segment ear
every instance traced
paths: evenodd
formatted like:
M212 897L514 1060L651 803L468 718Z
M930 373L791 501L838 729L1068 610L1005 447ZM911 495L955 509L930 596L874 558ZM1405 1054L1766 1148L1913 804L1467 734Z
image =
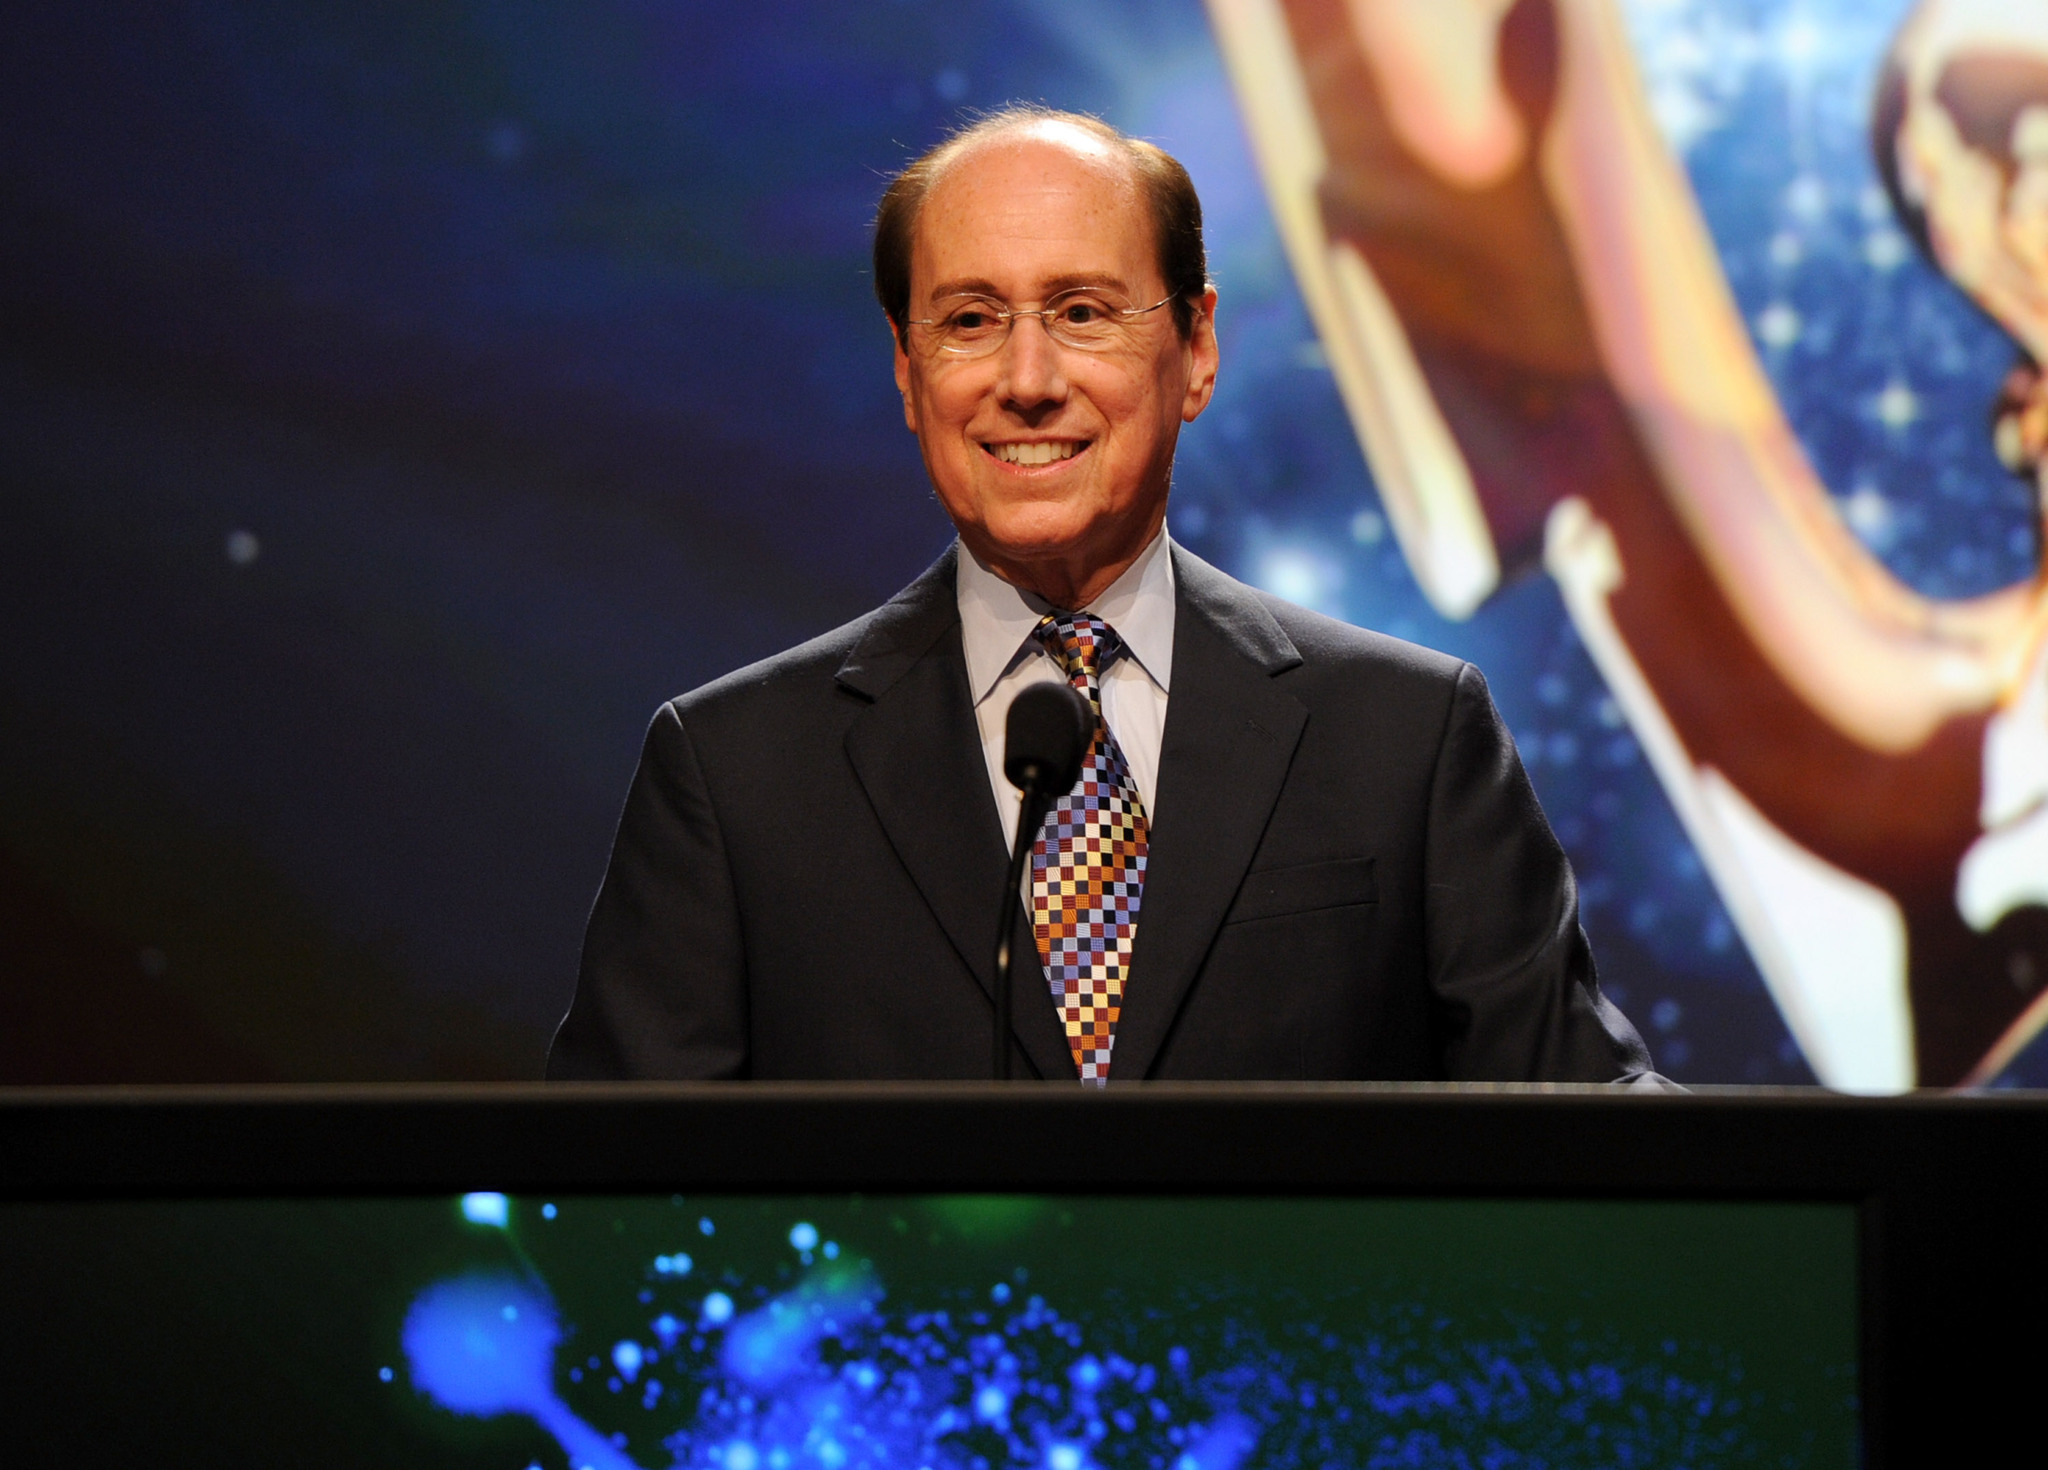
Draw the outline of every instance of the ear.
M907 352L903 334L891 318L889 323L894 345L894 371L895 381L902 399L906 425L913 434L919 431L912 379L912 366Z
M1220 355L1215 326L1215 315L1218 299L1217 290L1212 286L1205 290L1185 348L1190 366L1188 382L1182 408L1183 422L1191 422L1205 410L1213 396Z

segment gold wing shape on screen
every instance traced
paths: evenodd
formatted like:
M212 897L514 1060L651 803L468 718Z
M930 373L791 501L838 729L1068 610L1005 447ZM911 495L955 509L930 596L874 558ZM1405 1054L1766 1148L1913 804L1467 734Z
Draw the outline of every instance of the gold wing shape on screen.
M1796 1037L1825 1083L1870 1092L1978 1079L2002 1067L2048 1018L2048 594L2041 579L1974 600L1934 601L1901 584L1848 530L1790 428L1743 324L1685 174L1657 128L1614 0L1210 0L1210 9L1287 251L1404 554L1425 593L1446 616L1467 617L1508 577L1545 567L1707 866ZM2007 314L2048 298L2048 8L2006 21L1988 0L1929 0L1899 34L1886 80L1901 111L1897 160L1938 260L2037 355L2045 345ZM2006 159L1988 182L1940 128L1969 111L1945 92L1959 55L1988 47L2007 62L1998 83L2025 104L2029 58L2042 62L2040 229L1968 222L2030 187Z

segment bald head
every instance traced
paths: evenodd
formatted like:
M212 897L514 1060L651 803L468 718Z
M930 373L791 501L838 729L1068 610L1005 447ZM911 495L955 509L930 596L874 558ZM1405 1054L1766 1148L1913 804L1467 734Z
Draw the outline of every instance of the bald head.
M1183 166L1154 145L1128 136L1095 118L1039 107L1012 106L985 117L922 154L892 181L877 210L873 262L876 295L900 335L909 313L912 263L918 224L929 196L942 178L957 167L971 167L984 150L1053 145L1124 176L1134 194L1133 203L1145 210L1156 243L1159 272L1173 298L1172 319L1184 339L1192 329L1196 308L1208 286L1199 199Z

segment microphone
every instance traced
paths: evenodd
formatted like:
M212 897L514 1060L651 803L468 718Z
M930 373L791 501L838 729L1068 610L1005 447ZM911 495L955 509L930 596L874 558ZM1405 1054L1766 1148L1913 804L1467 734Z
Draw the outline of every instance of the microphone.
M1010 1037L1013 940L1021 904L1020 885L1025 864L1050 807L1074 786L1094 732L1095 715L1087 700L1067 683L1046 681L1030 685L1015 697L1007 714L1003 768L1007 778L1022 791L1023 801L1003 891L995 964L993 1071L995 1080L1009 1081L1011 1061Z

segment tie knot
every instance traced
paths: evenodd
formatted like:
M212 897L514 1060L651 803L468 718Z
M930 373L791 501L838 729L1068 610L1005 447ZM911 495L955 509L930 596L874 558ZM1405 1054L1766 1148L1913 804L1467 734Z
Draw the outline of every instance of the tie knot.
M1034 632L1071 681L1085 685L1091 697L1102 667L1121 646L1117 634L1105 621L1090 614L1061 612L1045 616Z

